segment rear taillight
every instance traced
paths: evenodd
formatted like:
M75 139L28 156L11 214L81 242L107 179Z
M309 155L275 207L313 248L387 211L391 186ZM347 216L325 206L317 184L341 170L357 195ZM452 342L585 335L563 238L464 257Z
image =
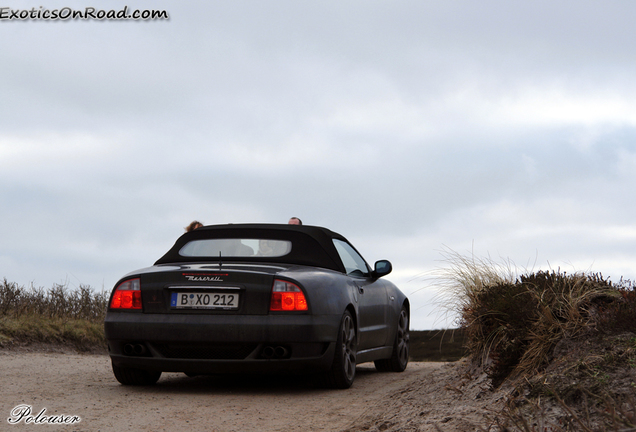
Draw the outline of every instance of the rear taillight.
M273 285L270 306L270 311L304 311L308 310L307 302L303 292L298 286L292 283L280 280L275 280Z
M125 281L118 285L116 288L111 301L110 308L115 309L142 309L142 304L140 286L140 278Z

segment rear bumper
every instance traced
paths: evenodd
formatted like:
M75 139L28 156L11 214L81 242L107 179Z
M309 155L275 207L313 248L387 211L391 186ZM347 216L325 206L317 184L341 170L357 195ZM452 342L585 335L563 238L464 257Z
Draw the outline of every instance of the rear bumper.
M105 322L105 331L112 363L118 366L163 371L197 373L252 372L304 372L323 371L329 369L332 363L340 320L340 316L284 315L260 315L256 316L183 314L108 313Z

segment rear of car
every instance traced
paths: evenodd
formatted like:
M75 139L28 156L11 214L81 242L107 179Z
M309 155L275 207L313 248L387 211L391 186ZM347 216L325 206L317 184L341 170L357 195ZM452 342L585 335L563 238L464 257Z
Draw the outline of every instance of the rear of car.
M157 266L131 275L121 280L113 292L105 323L110 355L114 366L159 371L177 371L196 374L242 371L313 370L328 369L332 360L338 322L332 315L312 315L310 302L300 282L283 276L290 268L271 265L253 266L229 263L224 265L208 265L186 264L178 266Z
M153 385L163 372L183 372L190 375L236 372L286 372L321 373L329 386L346 389L353 383L356 363L373 360L380 369L402 371L408 361L408 300L393 284L377 280L391 270L389 261L380 261L372 271L345 238L324 228L288 225L242 224L204 227L182 235L170 250L151 267L130 273L117 282L112 292L104 324L114 375L124 385Z

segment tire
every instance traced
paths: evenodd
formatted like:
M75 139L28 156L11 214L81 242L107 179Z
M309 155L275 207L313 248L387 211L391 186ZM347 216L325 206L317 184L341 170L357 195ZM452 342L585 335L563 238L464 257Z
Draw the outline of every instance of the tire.
M336 348L333 363L331 369L325 376L325 382L329 387L339 389L345 389L351 387L355 378L356 366L357 344L357 336L354 319L349 311L345 311L341 320L336 344Z
M403 306L398 319L396 337L394 342L392 354L391 358L374 361L375 366L378 371L385 372L403 372L407 367L409 359L409 316L405 307Z
M153 371L124 367L120 367L113 364L112 367L115 378L123 385L136 385L140 386L156 384L161 375L161 371Z

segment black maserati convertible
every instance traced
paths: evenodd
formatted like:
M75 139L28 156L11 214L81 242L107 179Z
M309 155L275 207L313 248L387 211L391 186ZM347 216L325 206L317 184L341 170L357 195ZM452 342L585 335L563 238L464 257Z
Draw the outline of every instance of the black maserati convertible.
M327 229L313 226L266 224L230 224L203 227L182 235L170 250L151 267L131 272L118 281L112 292L105 321L105 332L114 375L123 385L147 385L156 383L163 371L182 372L191 375L239 372L293 372L319 374L326 384L335 388L349 388L354 381L356 364L373 361L379 371L404 371L409 360L409 300L396 286L381 278L392 271L391 263L385 260L377 261L372 269L344 237Z

